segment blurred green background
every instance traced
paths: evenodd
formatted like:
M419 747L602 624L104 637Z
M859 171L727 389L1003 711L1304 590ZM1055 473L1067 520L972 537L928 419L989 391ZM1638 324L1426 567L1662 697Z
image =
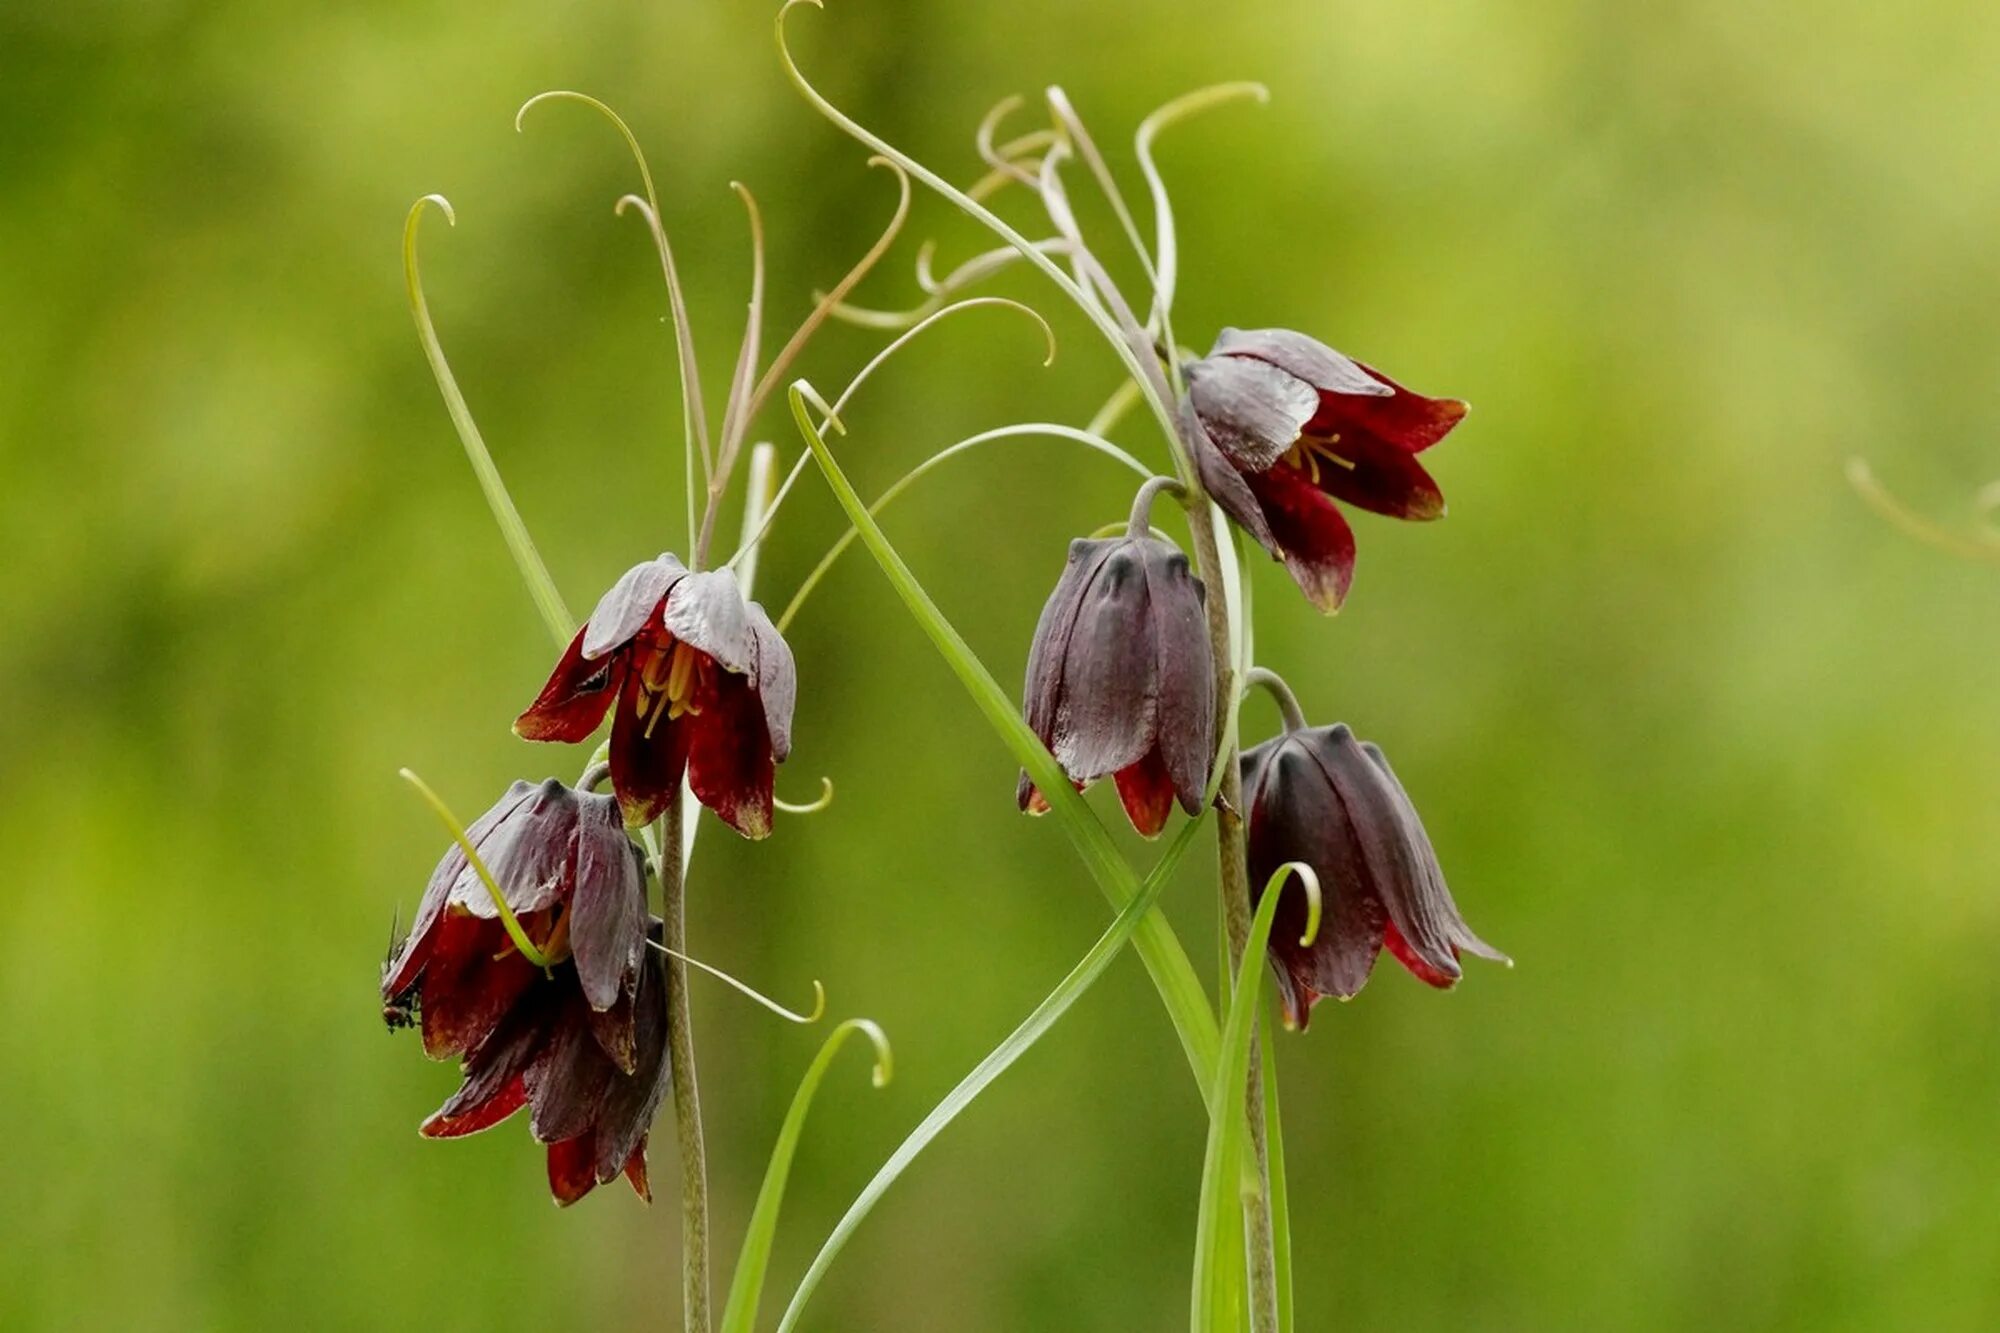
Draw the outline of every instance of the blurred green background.
M1999 31L1986 4L1261 4L839 0L794 24L802 57L838 101L952 176L976 175L970 132L991 102L1060 82L1116 158L1149 107L1197 83L1259 77L1275 98L1178 129L1162 151L1183 219L1182 338L1204 345L1221 323L1296 325L1477 411L1432 457L1453 516L1428 528L1363 518L1356 596L1330 623L1257 562L1260 647L1322 720L1346 719L1396 758L1473 925L1520 960L1438 995L1393 968L1281 1048L1304 1329L1989 1329L2000 1325L2000 884L2000 576L1894 533L1843 482L1856 453L1915 505L1959 525L2000 462ZM772 344L876 233L890 184L796 98L772 58L769 3L77 3L0 9L0 829L10 876L0 988L0 1327L145 1329L674 1328L676 1213L610 1188L559 1214L523 1123L442 1146L414 1133L454 1077L379 1026L373 988L393 909L414 905L441 838L393 773L412 764L470 816L517 776L574 775L583 757L509 736L551 659L420 357L400 291L398 229L415 196L447 192L461 225L426 229L426 278L442 339L571 606L681 535L677 415L657 270L639 227L609 210L634 175L610 130L575 106L509 121L542 88L585 88L623 110L651 152L689 283L713 403L732 359L748 269L734 177L758 190L772 231ZM867 560L851 554L791 632L805 689L781 793L804 800L831 774L836 806L751 847L709 826L697 858L691 934L701 955L794 1000L823 978L836 1013L876 1017L895 1038L900 1076L882 1093L844 1056L809 1125L773 1268L774 1307L855 1190L919 1116L1059 978L1109 916L1054 825L1014 814L1012 765ZM1193 1085L1139 965L1130 958L914 1168L835 1269L807 1324L824 1330L1170 1329L1183 1321L1203 1122ZM996 673L1012 685L1067 537L1123 515L1125 475L1081 450L1033 440L957 462L893 512L889 529ZM1022 417L1082 422L1118 372L1074 317L1048 371L1024 322L989 312L947 326L863 393L840 448L869 492L951 439ZM732 1255L779 1118L819 1038L696 982L721 1250ZM809 476L766 554L762 594L781 603L841 525ZM985 243L924 198L907 241L862 295L906 305L915 237L962 256ZM1213 957L1214 911L1200 874L1184 873L1168 902L1197 961ZM880 339L845 330L816 346L805 369L835 388ZM1050 290L1020 275L994 286L1061 314ZM672 1188L672 1129L661 1119L654 1177ZM1143 416L1119 437L1159 459ZM781 409L760 430L796 456Z

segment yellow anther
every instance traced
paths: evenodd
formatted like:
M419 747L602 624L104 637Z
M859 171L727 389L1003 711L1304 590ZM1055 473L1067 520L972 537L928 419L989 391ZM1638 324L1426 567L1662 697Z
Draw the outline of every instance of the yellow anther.
M690 695L699 653L686 644L677 642L673 650L671 669L666 684L666 694L678 704L683 703Z

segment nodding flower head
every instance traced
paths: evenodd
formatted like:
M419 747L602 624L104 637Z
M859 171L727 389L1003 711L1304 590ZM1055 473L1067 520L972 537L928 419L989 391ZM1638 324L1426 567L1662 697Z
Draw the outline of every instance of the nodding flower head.
M613 797L575 791L552 779L537 786L517 781L494 807L471 825L466 834L514 917L546 964L566 966L583 1001L596 1017L608 1054L627 1070L635 1061L632 1002L644 954L646 876L642 852L627 834ZM427 1054L441 1060L480 1048L543 971L514 945L491 891L457 845L447 851L431 876L411 932L384 965L381 983L384 1013L391 1025L418 1024Z
M1253 885L1261 887L1286 862L1302 861L1317 872L1323 895L1323 920L1311 946L1298 944L1307 909L1302 899L1289 898L1278 907L1269 952L1283 998L1288 1027L1304 1028L1312 1006L1327 995L1349 998L1361 991L1384 945L1412 973L1433 987L1450 988L1461 978L1460 951L1503 962L1507 959L1476 936L1459 915L1420 819L1378 746L1358 742L1347 726L1297 727L1242 753L1242 792L1248 814L1248 856Z
M761 838L770 832L774 802L774 766L789 754L797 675L791 651L761 606L744 598L731 570L692 573L670 554L631 568L607 594L575 637L539 695L515 723L516 734L531 740L578 742L587 739L611 712L610 776L627 823L638 827L660 816L677 794L684 771L696 796L745 837Z
M556 1202L567 1206L623 1172L640 1197L651 1200L645 1155L649 1129L670 1082L667 1024L667 974L661 955L649 950L638 964L635 989L622 997L613 1016L597 1010L585 992L578 964L566 963L535 979L515 1000L500 1023L464 1060L462 1085L420 1128L426 1137L453 1138L487 1129L528 1105L532 1137L547 1146L548 1181ZM621 1024L630 1036L623 1059L616 1054L606 1029ZM655 918L648 933L657 940L661 928Z
M1065 570L1041 613L1027 665L1024 706L1028 722L1078 788L1111 775L1133 826L1148 838L1162 831L1176 797L1189 814L1199 814L1214 747L1213 666L1201 582L1191 573L1186 557L1167 542L1149 535L1142 515L1127 536L1071 542ZM1016 794L1022 810L1046 810L1042 795L1023 771Z
M1442 493L1415 456L1440 440L1467 414L1465 402L1421 395L1306 335L1283 329L1247 331L1224 329L1208 355L1186 367L1188 389L1180 417L1204 487L1230 516L1285 566L1308 598L1325 613L1338 610L1352 582L1355 554L1353 533L1334 500L1397 518L1428 521L1446 513Z

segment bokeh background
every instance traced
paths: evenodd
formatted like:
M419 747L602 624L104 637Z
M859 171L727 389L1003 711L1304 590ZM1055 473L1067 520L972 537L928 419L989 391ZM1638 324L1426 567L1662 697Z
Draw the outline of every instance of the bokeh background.
M1520 960L1438 995L1394 969L1281 1048L1305 1329L1976 1329L2000 1327L2000 824L2000 572L1911 542L1863 506L1842 478L1857 453L1916 507L1969 530L1973 492L2000 469L2000 29L1983 3L1261 4L840 0L795 24L801 56L844 105L953 176L976 174L971 129L999 97L1062 83L1115 157L1150 106L1195 84L1254 76L1275 98L1178 129L1162 151L1183 217L1182 337L1203 344L1220 324L1299 326L1477 411L1433 457L1453 514L1423 529L1361 518L1361 574L1349 610L1325 622L1258 561L1261 651L1323 720L1346 719L1396 757L1474 925ZM8 869L0 991L0 1327L152 1329L674 1328L676 1213L610 1188L558 1213L523 1124L442 1146L414 1132L454 1079L376 1019L376 962L442 848L394 771L412 764L470 815L516 776L574 775L582 755L520 744L506 725L543 680L550 653L454 439L403 308L397 244L408 204L441 189L461 221L426 229L426 277L442 339L571 606L681 535L677 416L658 273L639 227L610 213L634 173L608 128L571 105L512 129L515 106L545 87L585 88L622 109L651 151L687 274L713 403L733 355L748 267L732 177L754 185L770 220L774 334L875 235L889 182L797 99L773 60L769 3L75 3L0 10L0 842ZM709 827L698 853L691 934L701 954L790 999L823 978L836 1013L874 1016L894 1035L900 1076L879 1094L846 1056L815 1110L785 1212L767 1319L841 1209L901 1136L1080 956L1109 915L1054 826L1015 815L1009 761L865 558L851 554L796 623L801 738L780 790L804 800L831 774L837 804L754 848ZM1136 961L1128 959L914 1168L837 1266L807 1324L822 1330L1166 1330L1183 1320L1203 1118L1176 1044ZM958 461L895 510L889 529L998 675L1012 682L1067 537L1124 513L1125 475L1081 450L1030 441ZM968 316L886 372L853 408L843 456L871 492L942 443L1022 417L1081 422L1116 381L1116 364L1032 277L998 283L1055 314L1064 353L1042 370L1032 329L1005 313ZM696 982L718 1229L728 1259L795 1081L820 1039ZM829 496L809 477L766 554L763 594L781 602L840 528ZM923 199L908 240L862 295L905 305L916 236L968 255L981 238ZM1184 873L1167 902L1197 960L1213 956L1214 909L1200 874ZM834 387L880 340L841 331L805 367ZM654 1173L672 1188L671 1125L661 1120ZM759 431L797 455L781 409ZM1143 416L1119 438L1159 458Z

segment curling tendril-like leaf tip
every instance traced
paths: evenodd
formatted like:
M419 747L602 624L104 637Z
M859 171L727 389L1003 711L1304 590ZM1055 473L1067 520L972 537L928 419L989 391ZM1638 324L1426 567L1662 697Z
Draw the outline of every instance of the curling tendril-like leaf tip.
M774 805L777 810L788 814L803 815L817 813L826 809L831 805L834 795L834 785L829 777L821 776L822 791L820 796L811 802L802 804L796 804L787 802L780 798L774 798Z

